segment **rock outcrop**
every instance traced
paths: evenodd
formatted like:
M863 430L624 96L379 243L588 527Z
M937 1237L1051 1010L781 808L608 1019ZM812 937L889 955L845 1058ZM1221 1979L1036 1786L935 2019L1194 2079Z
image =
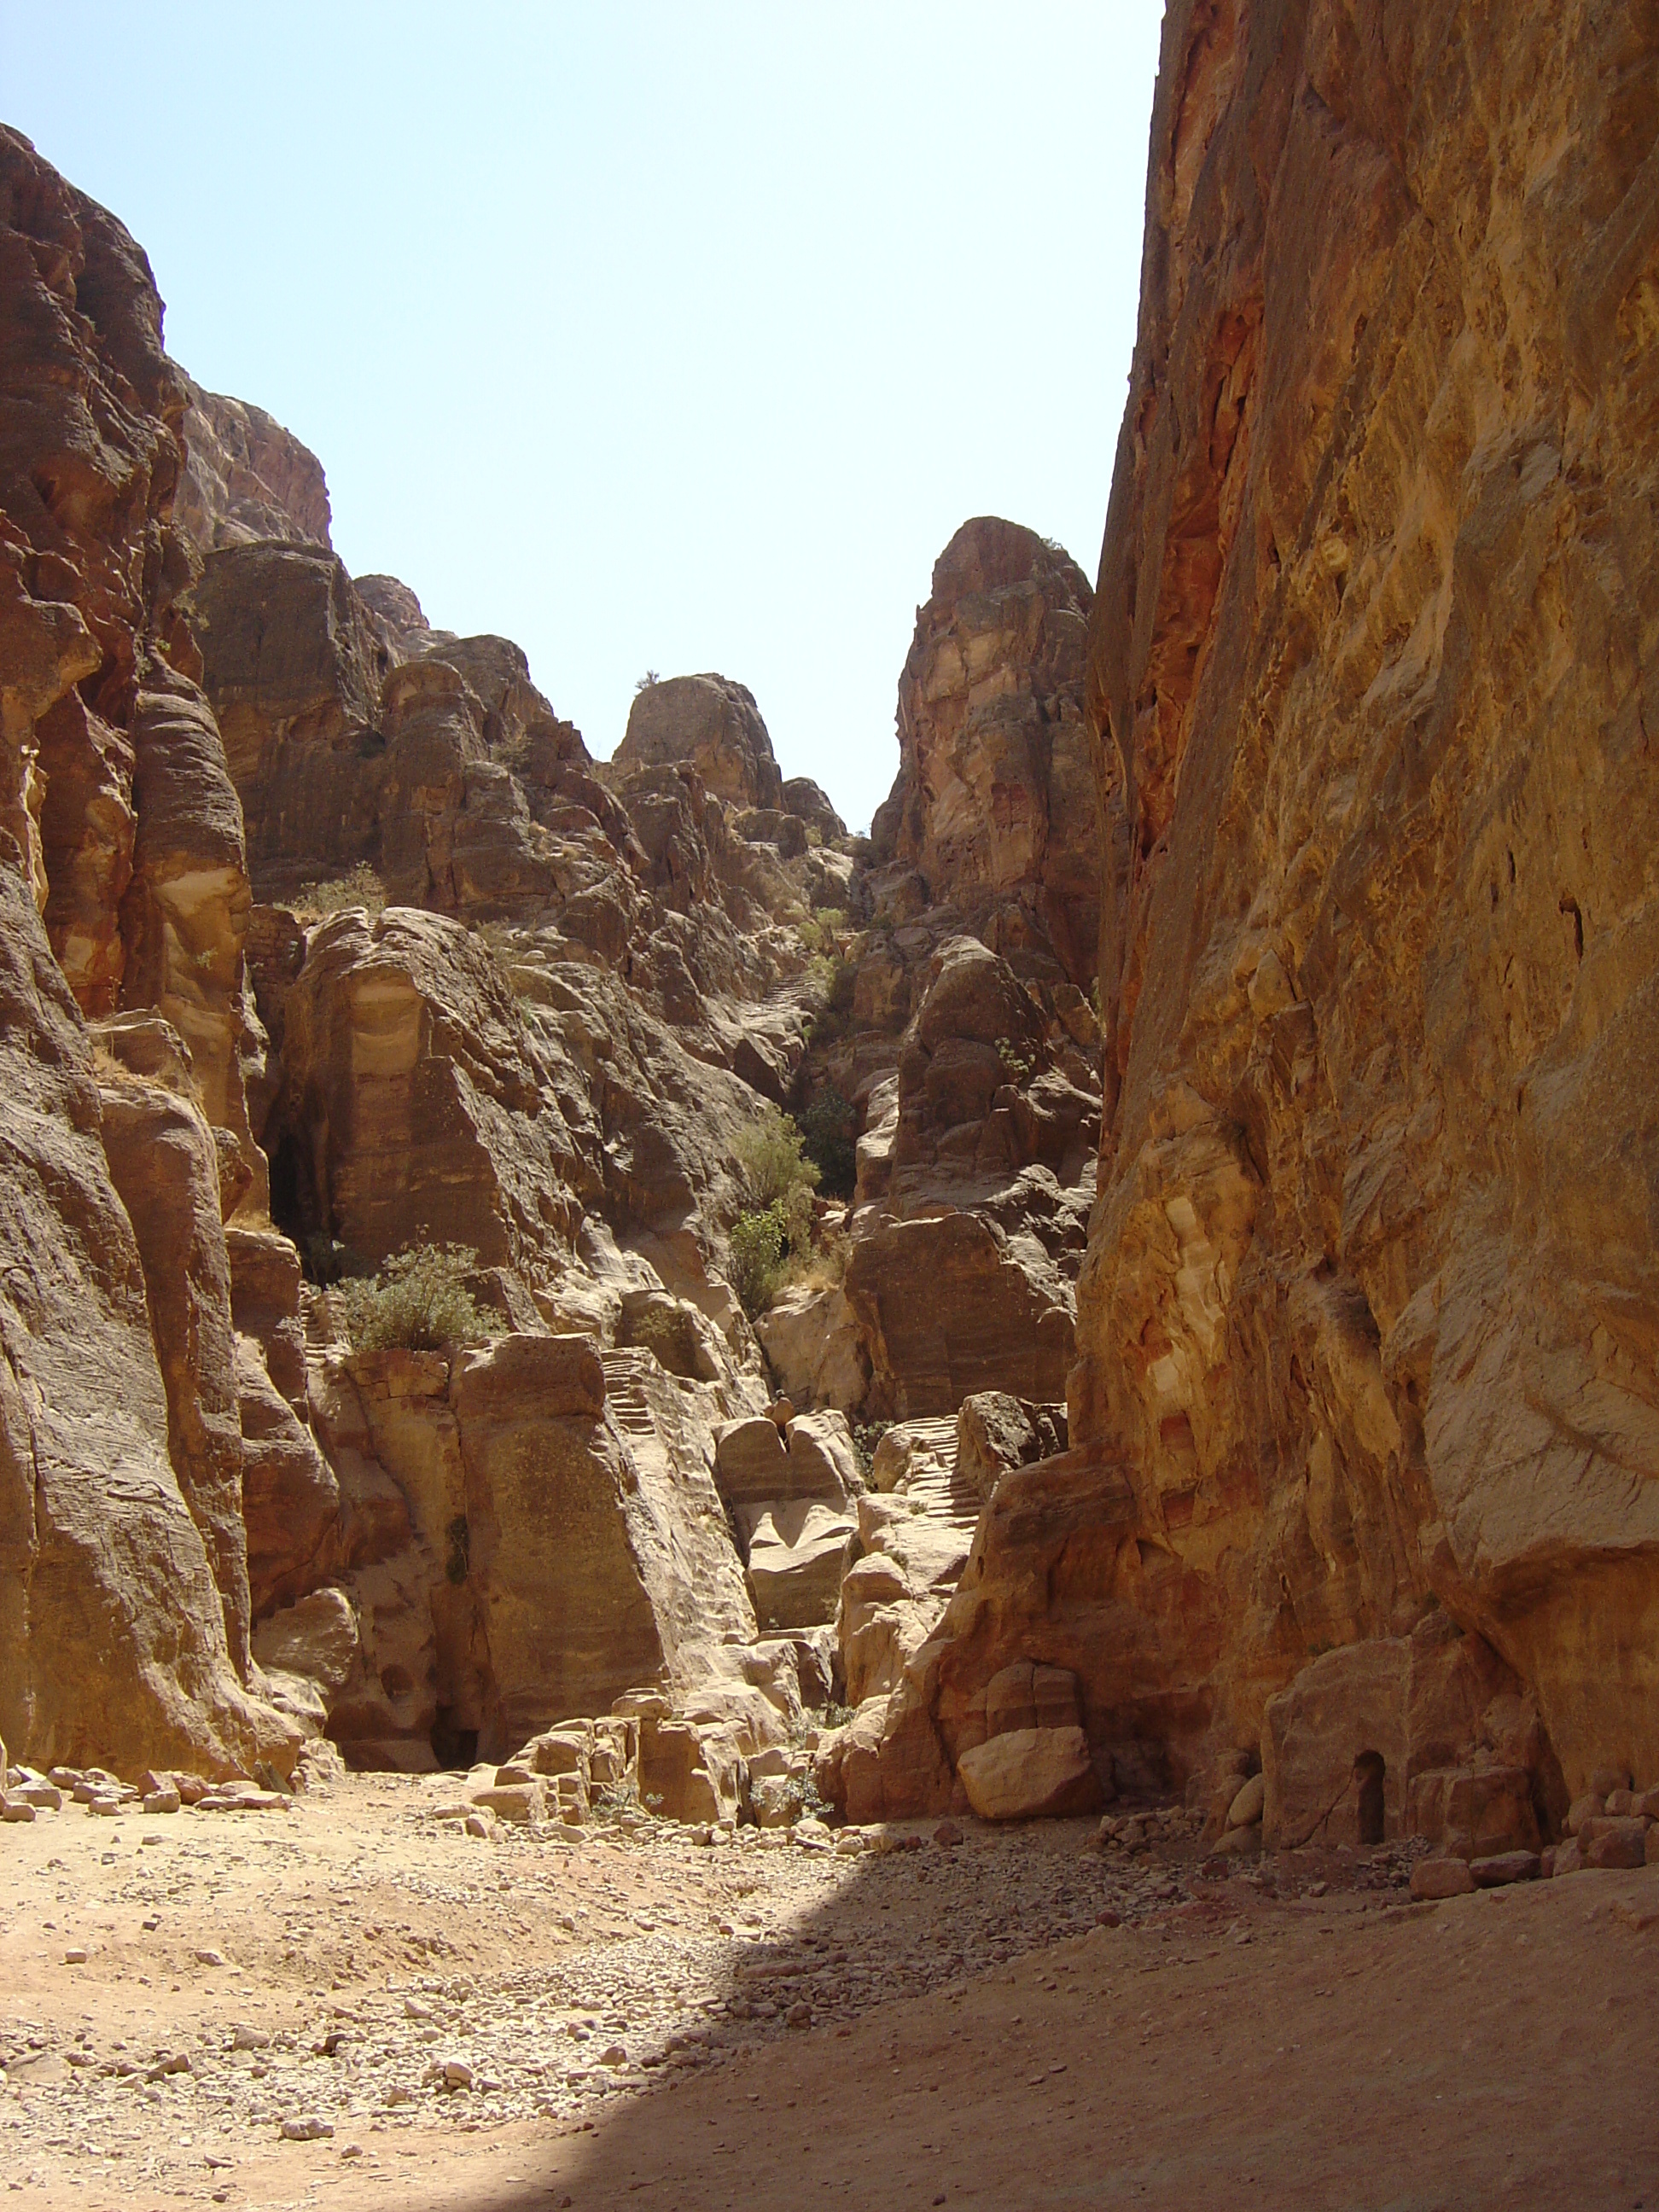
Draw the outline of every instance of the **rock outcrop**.
M182 1450L169 1455L173 1410L155 1355L141 1248L106 1163L92 1045L49 947L13 841L0 848L0 1225L6 1257L0 1280L0 1733L16 1754L42 1765L88 1759L116 1741L133 1771L177 1765L219 1773L248 1770L260 1756L289 1765L299 1733L248 1695L234 1667L227 1634L246 1640L246 1580L226 1509L240 1466L210 1358L202 1401L188 1400L189 1376L175 1369ZM174 1279L185 1298L190 1266L213 1267L212 1230L188 1196ZM179 1149L185 1188L210 1141L198 1120ZM188 1332L169 1340L178 1360L188 1360Z
M372 921L361 908L344 911L318 928L283 1007L283 1088L274 1105L282 1136L275 1155L282 1200L307 1242L337 1243L370 1272L411 1241L471 1246L483 1267L515 1266L528 1281L546 1273L544 1261L569 1246L581 1216L570 1194L581 1173L557 1099L556 1070L541 1053L510 984L483 942L452 921L410 909L390 908Z
M1084 574L1062 549L1001 518L980 518L965 524L939 557L900 684L897 721L902 760L893 791L872 826L878 857L915 868L936 902L952 901L994 951L1036 952L1086 988L1095 975L1103 874L1090 745L1083 705L1086 627L1093 597Z
M314 453L263 410L243 401L209 392L186 379L188 403L181 428L187 458L174 503L174 520L204 554L222 546L266 540L292 540L329 548L331 509L324 469Z
M785 805L783 781L765 724L747 687L713 673L648 681L636 693L625 733L614 757L622 770L685 764L694 768L709 793L738 806L781 811Z
M300 1731L261 1697L247 1649L251 1607L241 1501L244 1468L225 1217L262 1200L263 1164L248 1132L244 1078L260 1043L242 986L248 892L240 816L214 719L194 681L201 662L175 604L191 556L169 520L180 471L185 382L161 348L161 308L143 255L115 219L64 182L15 132L0 131L0 515L4 641L0 703L0 948L8 976L0 1132L6 1151L4 1548L0 1727L20 1755L46 1761L119 1753L133 1771L177 1765L223 1773L292 1765Z
M1655 1395L1655 949L1656 504L1656 45L1628 12L1449 5L1386 21L1377 9L1186 0L1167 11L1154 121L1140 327L1090 632L1088 696L1106 835L1102 940L1107 1086L1099 1193L1079 1296L1070 1457L1008 1478L992 1503L981 1560L886 1721L890 1802L939 1801L974 1695L1014 1656L1076 1668L1091 1742L1197 1790L1221 1752L1261 1745L1270 1832L1358 1836L1362 1823L1467 1826L1427 1802L1479 1794L1549 1808L1600 1767L1659 1765L1659 1401ZM1443 1619L1474 1690L1419 1736L1417 1639ZM1534 1718L1506 1732L1482 1717L1498 1683ZM1074 1526L1061 1595L1034 1578Z

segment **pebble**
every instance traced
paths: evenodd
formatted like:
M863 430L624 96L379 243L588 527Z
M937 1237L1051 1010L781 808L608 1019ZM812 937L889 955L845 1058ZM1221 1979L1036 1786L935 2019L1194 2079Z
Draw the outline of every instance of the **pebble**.
M670 1822L548 1839L501 1826L487 1848L454 1838L413 1863L399 1856L396 1889L456 1938L482 1917L515 1916L532 1942L468 1972L448 1933L409 1934L404 1972L356 1982L344 1952L362 1933L327 1861L285 1841L282 1914L293 1919L291 1962L326 1942L335 1995L275 1978L260 1990L278 1998L270 2027L214 2015L217 1978L197 1984L198 2012L171 2023L180 2050L109 2055L33 2087L31 2130L158 2139L191 2107L233 2140L240 2130L270 2127L298 2142L374 2124L392 2132L419 2120L469 2128L549 2117L579 2125L607 2096L663 2074L718 2069L735 2052L791 2034L842 2033L857 2016L1105 1923L1141 1921L1187 1895L1181 1869L1108 1851L1078 1863L1074 1832L1055 1844L953 1821L889 1830L787 1832L708 1830L718 1851ZM167 1844L197 1837L191 1860L123 1853L124 1871L106 1876L111 1902L160 1905L145 1924L161 1943L212 1933L211 1905L252 1827L216 1821L199 1831L187 1809ZM418 1784L376 1784L376 1817L433 1832ZM960 1839L948 1848L923 1850L935 1827L949 1826ZM225 1954L206 1942L177 1954L225 1964ZM290 2102L304 2063L306 2105ZM244 1942L249 1972L266 1971Z

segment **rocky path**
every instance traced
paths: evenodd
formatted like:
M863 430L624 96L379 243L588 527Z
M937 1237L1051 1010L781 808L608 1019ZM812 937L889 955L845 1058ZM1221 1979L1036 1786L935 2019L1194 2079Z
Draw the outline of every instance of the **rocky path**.
M712 1846L659 1823L563 1839L464 1837L430 1820L431 1786L385 1777L354 1780L289 1813L97 1820L68 1810L3 1832L0 2165L9 2203L148 2209L183 2199L248 2207L425 2203L707 2206L793 2200L855 2204L884 2203L1192 2203L1176 2187L1254 2189L1276 2169L1273 2203L1547 2203L1557 2169L1595 2184L1571 2202L1634 2205L1659 2143L1646 2087L1659 2047L1659 1874L1589 1876L1419 1908L1403 1904L1401 1856L1304 1858L1220 1875L1202 1867L1178 1817L1154 1825L1139 1852L1088 1850L1089 1823L966 1832L952 1846L902 1830L837 1851L759 1835ZM1489 2170L1463 2195L1367 2192L1346 2112L1387 2128L1401 2160L1486 2130ZM1309 2127L1320 2136L1323 2197L1291 2154ZM1083 2182L1111 2171L1114 2195Z
M952 1419L917 1419L904 1425L915 1440L906 1474L899 1487L903 1494L917 1501L933 1520L973 1536L985 1502L974 1487L957 1474L957 1422Z

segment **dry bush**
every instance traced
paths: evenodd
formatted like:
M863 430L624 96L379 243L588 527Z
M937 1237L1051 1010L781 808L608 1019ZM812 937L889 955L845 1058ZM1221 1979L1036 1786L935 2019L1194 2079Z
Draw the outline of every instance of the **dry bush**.
M395 1348L437 1350L452 1344L478 1343L503 1333L500 1317L477 1303L465 1280L477 1267L477 1250L465 1245L415 1245L386 1261L377 1277L342 1280L331 1292L354 1349L362 1352Z
M386 889L377 872L368 862L361 862L343 877L302 886L295 898L294 910L301 918L319 921L354 908L366 908L371 921L378 917L386 904Z

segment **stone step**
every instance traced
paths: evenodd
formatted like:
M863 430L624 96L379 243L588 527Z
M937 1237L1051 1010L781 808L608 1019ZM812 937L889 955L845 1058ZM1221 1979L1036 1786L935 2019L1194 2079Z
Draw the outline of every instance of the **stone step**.
M639 1437L655 1436L657 1425L639 1376L639 1363L642 1355L633 1352L602 1352L600 1357L606 1381L607 1402L619 1426L627 1433Z
M919 1503L930 1517L966 1532L977 1526L982 1504L975 1491L956 1477L957 1424L954 1417L914 1419L903 1424L914 1440L909 1471L898 1486L899 1493Z

